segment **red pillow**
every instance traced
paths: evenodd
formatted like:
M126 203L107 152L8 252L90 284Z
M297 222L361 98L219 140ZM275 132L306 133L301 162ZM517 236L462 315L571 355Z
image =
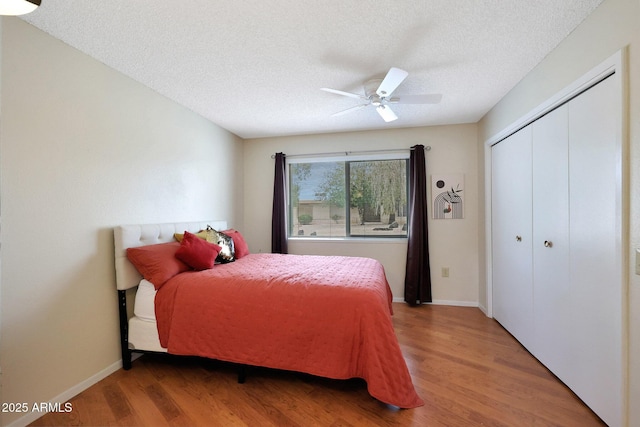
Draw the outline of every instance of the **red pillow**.
M235 250L235 258L238 259L251 253L249 251L248 245L243 237L241 233L234 229L229 229L221 232L228 235L233 239Z
M175 253L175 257L182 261L195 270L203 270L213 268L217 256L221 249L221 247L217 245L200 238L196 235L185 231L182 241L179 248Z
M164 243L131 248L126 248L127 257L145 279L152 283L157 291L167 280L180 273L189 270L189 266L176 258L175 255L180 246L178 242Z

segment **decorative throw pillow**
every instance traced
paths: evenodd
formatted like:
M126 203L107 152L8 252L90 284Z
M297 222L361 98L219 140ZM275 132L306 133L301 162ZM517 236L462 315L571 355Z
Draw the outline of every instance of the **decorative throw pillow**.
M206 230L201 230L197 233L195 233L197 237L202 238L200 239L206 240L207 233ZM181 242L184 236L184 233L174 233L174 238L179 242Z
M198 235L185 231L184 235L179 248L175 254L176 258L177 258L188 265L195 270L203 270L213 268L217 256L221 249L221 247L213 243L208 242L198 237Z
M145 279L152 283L157 290L161 288L167 280L180 273L189 270L189 266L175 257L175 255L180 246L178 242L170 242L168 243L157 244L130 248L126 248L127 257Z
M235 258L239 259L249 254L250 254L248 246L244 238L240 232L234 229L229 229L221 232L229 236L233 239L235 252Z
M232 238L228 235L224 233L217 231L208 225L206 231L207 235L206 240L209 242L214 243L221 247L220 253L218 255L216 259L216 263L227 263L235 261L235 251L234 242Z

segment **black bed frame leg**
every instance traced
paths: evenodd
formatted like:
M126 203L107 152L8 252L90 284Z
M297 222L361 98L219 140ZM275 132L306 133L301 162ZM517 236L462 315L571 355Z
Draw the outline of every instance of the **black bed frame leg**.
M238 383L240 384L244 384L246 380L246 372L247 366L243 364L238 366Z
M123 368L125 370L131 369L132 361L132 351L128 347L128 325L126 301L126 290L118 290L119 308L120 333L121 339L121 349Z
M123 369L126 370L130 370L132 365L132 352L130 351L123 351L122 357Z

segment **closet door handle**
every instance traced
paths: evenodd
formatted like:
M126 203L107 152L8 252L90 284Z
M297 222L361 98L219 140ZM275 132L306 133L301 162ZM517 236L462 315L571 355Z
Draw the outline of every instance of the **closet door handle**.
M516 236L516 241L519 242L523 241L522 240L522 237L519 235Z
M544 242L544 246L548 248L551 248L553 245L552 241L545 240Z

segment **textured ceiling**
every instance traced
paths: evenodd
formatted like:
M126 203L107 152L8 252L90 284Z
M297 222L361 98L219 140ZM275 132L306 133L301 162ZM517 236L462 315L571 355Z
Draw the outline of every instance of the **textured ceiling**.
M271 1L169 0L43 0L41 7L31 14L23 16L24 20L244 138L476 122L600 4L603 0L339 0L312 1L288 0ZM359 100L320 91L321 86L363 94L362 84L369 79L383 77L391 66L401 68L410 73L393 95L439 93L444 97L439 105L393 105L399 120L386 124L372 107L336 117L330 115L358 104Z

